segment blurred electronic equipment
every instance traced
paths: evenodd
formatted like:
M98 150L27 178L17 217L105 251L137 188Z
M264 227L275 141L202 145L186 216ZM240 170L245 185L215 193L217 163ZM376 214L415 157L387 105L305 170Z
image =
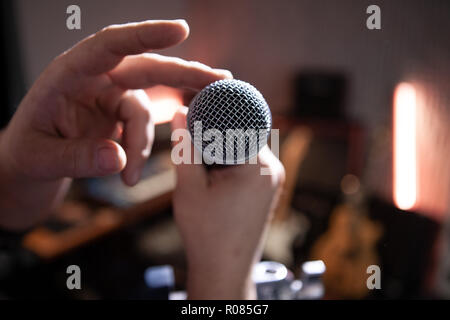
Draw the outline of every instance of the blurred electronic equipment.
M286 120L290 127L303 126L309 129L314 137L310 143L308 152L305 156L299 169L299 174L302 178L297 186L303 189L311 189L329 192L339 192L340 181L344 175L349 173L360 175L364 153L363 146L364 132L363 128L346 116L345 110L347 102L347 97L349 88L347 76L344 72L320 69L308 69L299 71L293 82L293 100L292 117Z
M367 202L369 217L383 225L384 232L378 247L382 276L381 280L383 289L371 293L376 297L388 299L406 299L423 298L430 281L430 273L433 268L433 257L436 253L429 249L434 247L441 228L439 223L420 212L400 210L392 204L375 197L370 197Z
M313 192L336 193L340 193L340 184L342 177L348 174L353 174L361 177L364 161L365 137L365 131L363 127L356 122L344 120L320 119L311 119L279 116L274 119L274 127L280 128L280 132L289 133L301 127L309 131L310 139L308 146L308 150L301 158L301 163L296 170L299 177L295 186L296 190L293 199L303 192ZM294 168L296 164L288 164ZM289 152L294 154L294 150Z
M124 185L119 174L111 176L91 179L85 181L87 195L95 200L100 201L118 208L129 208L168 192L174 189L175 185L175 170L172 163L169 150L160 152L151 156L144 167L142 173L142 179L137 185L130 187Z
M293 262L293 257L291 248L293 240L307 228L308 223L297 214L293 209L291 205L295 189L299 179L298 172L303 160L307 153L312 137L310 130L306 127L298 126L289 131L282 144L280 150L280 160L283 164L285 168L285 181L278 205L275 212L274 217L270 226L266 240L264 250L264 256L271 260L275 260L290 266Z
M434 286L435 288L433 293L440 299L450 299L450 215L448 215L446 220L443 225L442 229L438 243L439 250L436 274L434 281Z
M303 126L299 126L293 128L285 139L281 147L280 154L280 160L283 164L285 168L286 178L283 189L275 215L275 221L282 221L289 218L290 214L292 199L297 184L299 179L299 171L302 163L308 152L310 144L313 138L312 135L311 130Z
M322 299L324 292L324 288L321 279L325 271L325 265L322 261L319 260L315 261L308 261L302 264L302 272L299 279L295 279L292 272L286 268L283 264L272 261L263 261L254 266L252 277L257 289L257 298L260 300L305 300ZM147 288L147 296L153 299L168 300L183 300L187 298L186 291L173 291L175 278L173 268L169 265L148 267L145 272L144 277Z
M347 79L344 74L338 72L334 72L315 70L305 71L298 74L294 82L295 98L295 114L302 118L339 119L345 118L344 110L346 101L347 89Z
M24 247L43 259L53 259L73 249L118 229L170 206L172 191L175 185L175 173L170 158L170 151L161 151L150 158L144 167L141 180L135 187L128 187L123 184L119 175L102 178L85 180L81 185L83 201L65 202L56 213L41 225L35 228L25 235L23 241Z
M324 288L322 278L326 270L324 262L319 260L304 262L301 266L301 273L299 279L295 279L293 273L282 264L272 261L263 261L256 265L253 271L253 279L256 284L258 300L314 300L321 299L324 294Z

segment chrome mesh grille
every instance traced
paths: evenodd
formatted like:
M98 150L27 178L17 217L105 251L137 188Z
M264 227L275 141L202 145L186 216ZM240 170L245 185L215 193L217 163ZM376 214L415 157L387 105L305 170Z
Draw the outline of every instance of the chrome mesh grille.
M199 151L203 151L212 141L203 141L202 136L198 135L194 136L194 128L197 121L201 121L202 132L204 132L210 129L216 129L223 135L223 150L218 150L211 153L214 159L223 159L223 164L233 164L244 161L255 156L258 152L267 142L267 138L271 128L271 115L270 110L265 100L260 92L253 86L243 81L237 80L220 80L209 85L199 92L191 102L189 107L188 120L188 128L193 138L194 145ZM250 133L257 133L256 139L248 137ZM232 152L233 157L229 152L227 159L227 151ZM234 129L231 135L229 129Z

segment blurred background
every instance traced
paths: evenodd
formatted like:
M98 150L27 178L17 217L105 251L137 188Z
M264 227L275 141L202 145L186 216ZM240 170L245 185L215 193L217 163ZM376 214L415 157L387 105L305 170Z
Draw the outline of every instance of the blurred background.
M323 280L326 299L347 299L450 298L450 167L448 161L450 140L450 3L444 0L376 1L347 0L343 1L309 0L288 1L250 0L240 1L158 0L80 0L75 3L81 8L81 30L68 30L66 9L73 1L30 0L2 1L1 61L4 78L0 123L5 126L26 91L52 59L85 37L108 25L150 19L186 19L191 29L190 37L181 45L161 52L233 71L234 77L251 83L263 93L274 115L274 128L281 129L280 157L286 168L288 178L265 248L264 259L280 261L297 275L304 261L322 259L327 267ZM155 148L145 171L145 179L132 189L122 186L118 177L76 181L65 204L50 220L30 231L14 247L0 252L0 296L5 298L26 297L55 297L71 299L119 298L150 298L143 276L147 267L165 264L174 267L176 288L183 290L186 272L181 242L171 215L171 194L175 179L170 159L170 129L167 123L177 106L188 103L181 91L159 86L146 90L155 105L157 121ZM83 271L83 290L68 291L66 287L66 266L77 263ZM380 290L369 290L366 285L368 265L379 265L382 273ZM381 30L368 30L366 8L372 4L381 7Z

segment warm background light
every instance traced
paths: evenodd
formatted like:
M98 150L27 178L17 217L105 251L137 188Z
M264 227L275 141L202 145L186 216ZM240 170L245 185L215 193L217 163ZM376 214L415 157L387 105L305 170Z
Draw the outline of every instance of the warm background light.
M394 99L394 171L393 169L394 177L394 201L397 207L401 209L406 210L413 208L416 202L417 194L417 179L416 140L416 93L415 89L412 85L405 83L400 83L395 90Z
M159 124L168 122L172 120L174 114L179 107L183 105L182 96L179 90L172 88L164 86L159 85L148 89L146 91L152 103L152 114L155 124Z

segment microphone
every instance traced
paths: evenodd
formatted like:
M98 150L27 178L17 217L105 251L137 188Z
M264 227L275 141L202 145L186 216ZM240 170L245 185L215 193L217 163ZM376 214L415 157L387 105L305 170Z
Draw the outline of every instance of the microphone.
M244 81L232 79L233 80L220 80L212 83L199 92L190 103L187 118L187 125L195 148L201 153L206 164L232 165L241 164L255 157L262 148L267 144L267 140L270 133L272 122L272 116L268 105L261 93L252 85Z

